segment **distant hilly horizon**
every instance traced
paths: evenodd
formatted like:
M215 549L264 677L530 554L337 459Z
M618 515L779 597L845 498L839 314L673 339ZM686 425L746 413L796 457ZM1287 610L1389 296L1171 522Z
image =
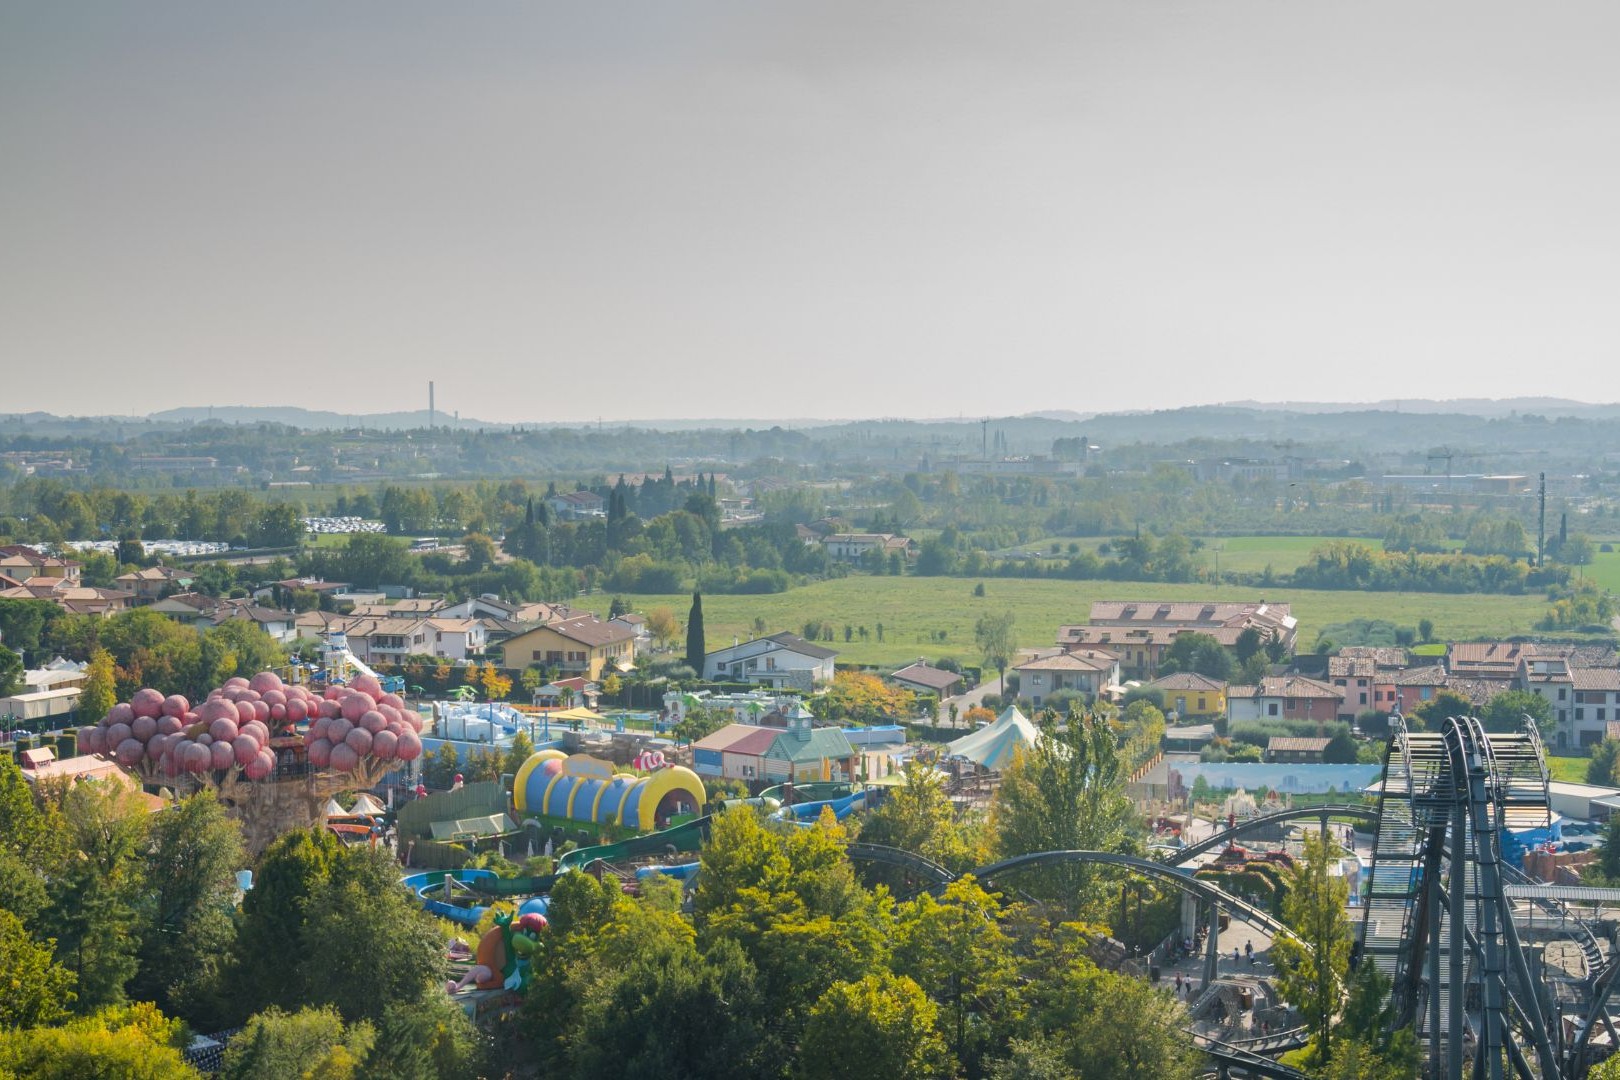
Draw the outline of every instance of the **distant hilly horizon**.
M984 420L1039 420L1066 423L1168 414L1194 415L1240 412L1313 414L1396 413L1473 416L1488 419L1524 414L1591 418L1620 417L1620 403L1598 403L1551 397L1521 397L1517 398L1385 399L1374 402L1270 402L1247 400L1172 408L1086 412L1064 409L1046 409L1004 416L904 417L784 418L744 417L620 419L605 418L594 421L533 420L514 422L495 422L438 411L433 419L438 427L460 430L504 430L514 428L634 428L652 430L689 430L747 428L815 428L854 423L895 422L974 425ZM172 408L143 415L75 416L36 411L0 413L0 422L42 423L69 420L93 420L129 424L150 423L182 425L214 423L226 425L277 424L305 430L342 430L360 428L406 430L427 428L430 416L426 409L373 413L343 413L292 406L192 406Z

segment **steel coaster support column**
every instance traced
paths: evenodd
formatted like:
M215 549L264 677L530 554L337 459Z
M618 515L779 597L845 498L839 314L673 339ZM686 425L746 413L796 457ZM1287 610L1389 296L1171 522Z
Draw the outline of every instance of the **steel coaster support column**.
M1425 890L1425 902L1428 930L1427 936L1428 998L1430 1049L1429 1060L1437 1066L1441 1059L1442 1036L1441 1025L1441 997L1445 990L1445 975L1441 968L1441 925L1442 909L1437 871Z
M1503 1042L1510 1042L1504 1011L1503 993L1506 981L1506 972L1497 922L1502 895L1494 853L1494 821L1486 812L1486 778L1477 747L1470 755L1469 798L1476 867L1476 883L1482 896L1479 937L1482 945L1482 1022L1478 1049L1488 1080L1502 1080Z
M1219 922L1220 908L1218 903L1212 900L1209 905L1209 919L1207 935L1203 990L1207 991L1213 984L1218 974L1218 961L1220 953L1219 940Z
M1449 953L1443 985L1449 996L1449 1008L1447 1038L1447 1070L1445 1074L1448 1080L1461 1080L1463 1063L1463 1037L1466 1001L1466 979L1467 965L1465 948L1467 831L1465 807L1456 806L1453 813L1448 922Z
M1501 896L1503 927L1507 954L1513 965L1514 974L1523 990L1522 995L1515 995L1516 1003L1523 1014L1532 1039L1535 1044L1543 1075L1550 1077L1558 1076L1558 1055L1551 1041L1546 1013L1540 991L1545 984L1541 979L1532 976L1531 969L1513 922L1511 902Z

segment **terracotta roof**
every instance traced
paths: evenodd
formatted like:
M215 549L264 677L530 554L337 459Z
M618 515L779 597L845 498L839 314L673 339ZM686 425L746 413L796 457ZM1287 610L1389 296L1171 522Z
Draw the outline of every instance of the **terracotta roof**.
M1396 686L1445 686L1447 676L1444 667L1436 664L1413 668L1396 673L1393 680Z
M1089 622L1095 624L1131 625L1142 624L1173 625L1206 627L1231 626L1242 627L1251 623L1290 626L1294 625L1290 605L1264 602L1230 602L1096 601L1091 604Z
M448 619L435 617L427 620L429 625L441 632L458 633L469 633L482 627L483 623L476 619Z
M1537 652L1536 646L1517 642L1485 642L1481 643L1453 643L1447 647L1446 661L1448 669L1455 673L1484 673L1489 672L1511 675L1516 668L1521 656L1528 652L1533 654Z
M1216 679L1193 672L1181 672L1162 676L1145 685L1154 689L1170 690L1216 692L1226 689L1225 684Z
M1329 678L1371 678L1376 676L1378 669L1376 661L1370 657L1346 657L1342 656L1329 657L1328 668Z
M1451 675L1447 678L1444 688L1466 699L1474 706L1483 706L1494 696L1501 691L1501 685L1499 681Z
M1065 652L1049 657L1030 661L1015 667L1014 671L1067 671L1106 672L1112 670L1118 662L1111 654L1090 650L1078 650L1071 652Z
M148 581L169 581L194 577L190 573L171 567L163 565L157 565L119 575L115 580Z
M1380 669L1397 669L1404 668L1409 660L1406 650L1400 647L1360 646L1344 646L1337 655L1347 658L1371 658Z
M1577 668L1570 673L1573 688L1580 691L1620 691L1620 669L1608 668Z
M565 638L593 647L597 647L633 639L636 633L630 628L600 621L593 614L543 626Z
M1259 697L1309 698L1341 700L1344 696L1342 688L1299 675L1267 676L1261 681Z

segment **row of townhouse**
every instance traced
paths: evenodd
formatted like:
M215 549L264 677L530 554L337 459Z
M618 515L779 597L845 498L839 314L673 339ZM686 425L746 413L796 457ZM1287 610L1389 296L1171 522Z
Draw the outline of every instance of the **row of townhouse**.
M1227 649L1235 651L1246 634L1258 645L1275 645L1290 656L1296 647L1298 624L1288 605L1261 600L1253 602L1094 601L1087 622L1059 627L1056 644L1067 651L1100 650L1116 656L1125 679L1151 679L1179 637L1194 633L1209 636Z

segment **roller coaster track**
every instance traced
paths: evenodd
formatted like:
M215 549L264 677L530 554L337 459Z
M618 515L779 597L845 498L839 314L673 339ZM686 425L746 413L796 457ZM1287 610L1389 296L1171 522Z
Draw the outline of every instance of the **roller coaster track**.
M979 880L993 881L1003 875L1023 870L1067 863L1090 863L1122 867L1162 881L1205 900L1219 904L1249 924L1265 930L1274 936L1297 937L1286 925L1269 913L1231 895L1208 881L1193 877L1190 873L1157 861L1113 852L1083 851L1050 851L1017 856L981 867L971 872Z
M1340 818L1350 817L1369 823L1377 822L1377 812L1364 805L1325 805L1291 809L1261 816L1237 823L1234 828L1218 831L1215 835L1188 846L1167 851L1163 862L1174 865L1179 865L1226 845L1236 835L1286 821Z
M1308 1074L1246 1049L1241 1046L1188 1030L1188 1034L1195 1045L1226 1068L1236 1068L1251 1076L1274 1078L1278 1080L1307 1080Z
M1501 831L1545 826L1550 814L1544 754L1533 722L1519 732L1487 735L1474 717L1450 717L1438 732L1409 733L1398 716L1392 717L1390 746L1380 795L1373 864L1369 869L1361 948L1363 958L1393 975L1396 1027L1415 1023L1427 1042L1431 1076L1460 1080L1469 1056L1473 1076L1501 1080L1508 1068L1524 1079L1533 1075L1525 1051L1535 1055L1541 1077L1562 1076L1504 888Z

